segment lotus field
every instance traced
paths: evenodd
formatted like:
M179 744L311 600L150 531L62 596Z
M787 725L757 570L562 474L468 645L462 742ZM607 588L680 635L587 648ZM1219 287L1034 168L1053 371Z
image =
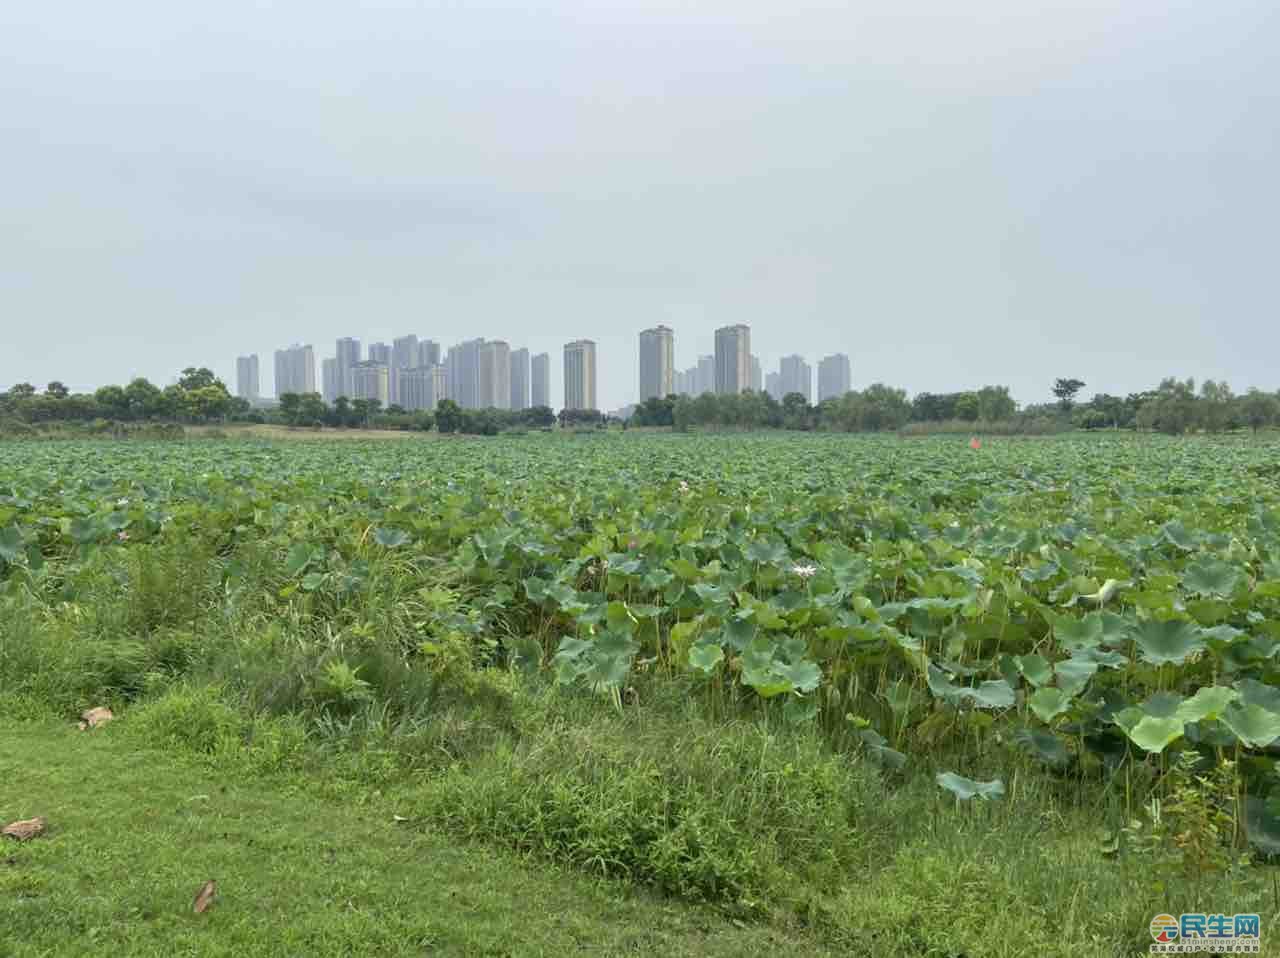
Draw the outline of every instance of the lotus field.
M886 780L920 770L950 803L1000 802L1017 770L1102 793L1150 785L1191 755L1205 781L1225 768L1241 811L1237 846L1260 856L1280 850L1280 688L1280 444L1272 438L1178 439L1125 435L986 441L854 437L603 433L377 443L22 443L0 446L0 598L9 614L89 617L103 581L128 578L132 554L158 550L181 566L186 555L215 571L211 605L228 609L250 592L259 628L318 637L330 654L308 660L312 674L282 676L322 719L339 721L390 681L359 666L353 649L376 647L406 670L461 657L472 667L539 682L624 716L668 686L710 718L810 728L843 760L873 764ZM10 648L0 670L6 684L73 712L104 697L124 713L162 674L194 669L201 652L160 629L161 608L148 625L97 630L98 644L77 688L39 680L43 664Z

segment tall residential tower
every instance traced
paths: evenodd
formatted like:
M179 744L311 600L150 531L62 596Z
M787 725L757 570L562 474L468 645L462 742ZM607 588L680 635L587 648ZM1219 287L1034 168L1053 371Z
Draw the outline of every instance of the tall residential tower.
M822 358L818 368L818 401L822 403L824 399L841 397L851 390L851 366L849 357L844 354L835 354Z
M751 378L750 328L743 324L720 327L715 333L715 391L720 394L731 394L740 393L750 388Z
M252 401L257 400L260 396L260 375L259 358L257 353L237 358L237 390L236 395L240 398Z
M565 345L563 357L564 397L564 409L598 409L596 394L596 345L594 341L586 340L578 340Z
M663 325L642 331L639 335L639 402L655 397L662 398L674 393L674 343L673 330Z
M551 408L550 373L550 354L543 352L532 357L530 371L531 397L531 406Z

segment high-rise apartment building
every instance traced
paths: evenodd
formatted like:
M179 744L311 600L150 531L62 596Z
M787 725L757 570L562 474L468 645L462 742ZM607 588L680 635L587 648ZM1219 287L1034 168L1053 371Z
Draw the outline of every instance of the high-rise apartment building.
M763 390L763 378L762 367L758 356L753 354L750 359L751 366L750 379L750 386L751 390L758 393Z
M823 358L818 366L818 401L821 402L828 398L839 398L851 390L851 365L849 357L844 354L834 354Z
M784 397L792 393L803 395L807 403L812 403L812 368L799 354L781 358L779 370L780 381L779 385Z
M598 409L596 387L596 345L594 341L586 340L578 340L565 345L563 355L564 409Z
M371 343L368 347L368 362L376 363L390 367L392 356L392 349L390 345L381 342Z
M344 394L342 388L341 372L336 358L327 358L322 361L322 398L326 404L331 405L335 402L338 396Z
M750 328L743 323L719 328L715 333L715 391L720 394L736 394L750 388L751 379L750 352Z
M674 338L672 329L663 325L642 331L639 335L639 401L643 402L652 397L664 398L674 391Z
M275 377L275 393L277 398L289 393L303 394L316 392L316 376L313 346L309 345L295 345L283 350L277 350L274 355Z
M478 398L479 408L510 409L511 391L511 370L510 347L507 342L498 340L481 343L479 350L479 375Z
M427 367L417 367L400 372L401 394L400 404L407 410L421 410L434 411L440 400L447 398L445 388L446 384L445 369L438 364Z
M385 364L373 361L366 361L356 365L351 371L353 399L377 400L384 409L389 405L389 369Z
M550 371L550 354L543 352L532 357L530 371L531 397L531 406L551 408Z
M450 347L445 363L448 381L449 395L460 407L470 409L483 408L480 404L480 348L484 341L481 337Z
M337 339L335 346L335 356L337 364L339 377L337 383L338 395L353 396L351 375L350 371L354 366L362 361L362 348L360 340L348 337Z
M779 401L783 398L783 394L781 390L781 376L779 372L769 372L765 379L765 391L773 398Z
M260 396L260 375L259 358L257 353L237 358L237 388L236 395L240 398L252 401L257 400Z
M393 339L390 362L389 377L389 386L391 403L402 405L399 393L399 375L402 370L412 368L418 364L419 352L419 342L416 333Z
M699 356L695 372L693 387L693 395L697 396L707 392L716 392L716 363L714 355Z
M421 340L418 345L418 356L415 365L419 367L429 367L441 364L441 352L439 343L431 340Z
M510 358L510 408L514 410L522 410L530 407L530 355L527 347L511 351Z

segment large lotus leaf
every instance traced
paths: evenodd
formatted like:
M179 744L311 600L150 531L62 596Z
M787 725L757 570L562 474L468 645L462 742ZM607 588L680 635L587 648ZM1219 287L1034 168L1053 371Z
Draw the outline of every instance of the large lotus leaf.
M1128 730L1129 739L1149 753L1158 753L1183 734L1184 722L1177 718L1161 718L1148 715L1144 717Z
M1272 712L1280 714L1280 688L1263 683L1251 678L1242 678L1235 683L1235 687L1240 694L1241 701L1247 705L1256 704Z
M1200 638L1201 628L1185 620L1144 621L1132 629L1131 635L1141 652L1141 656L1144 660L1157 665L1166 663L1181 664L1194 654L1205 649L1205 642Z
M1068 697L1073 697L1081 693L1098 669L1098 664L1085 658L1073 658L1058 662L1055 666L1055 673L1057 685Z
M716 643L700 642L690 647L688 659L691 666L698 669L707 674L711 673L724 660L724 653L722 647Z
M1237 701L1227 706L1221 717L1221 721L1236 734L1241 743L1251 748L1265 748L1280 738L1280 715L1258 704L1244 704Z
M1240 572L1234 567L1214 557L1204 556L1187 566L1184 571L1183 582L1184 587L1194 593L1225 598L1233 593L1242 580Z
M405 545L411 541L409 534L402 530L391 528L376 528L373 533L375 541L380 545L386 548L396 548Z
M766 565L779 565L788 561L789 557L786 545L780 541L756 540L749 543L744 550L744 555L747 560Z
M1004 781L997 779L987 782L979 782L959 775L953 772L945 772L937 774L936 781L938 785L954 794L960 800L969 800L976 797L986 800L1002 797L1005 793Z
M803 692L810 692L816 689L820 683L822 675L821 668L814 662L803 660L799 660L786 664L777 664L775 667L778 672L790 680L796 691Z
M725 641L733 648L738 651L742 651L747 648L757 635L757 627L753 617L744 616L740 613L729 618L724 624L722 630Z
M1134 623L1133 620L1117 613L1104 611L1100 613L1103 630L1103 644L1112 647L1127 645L1130 639L1130 631Z
M1052 620L1054 636L1063 647L1070 649L1094 648L1101 644L1104 634L1102 614L1094 612L1081 617L1075 617L1064 615L1053 615Z
M1014 738L1028 753L1047 765L1058 767L1066 765L1070 757L1064 740L1059 736L1047 730L1027 726L1015 732Z
M1188 551L1195 548L1197 544L1197 535L1189 530L1178 520L1171 520L1160 529L1164 539L1181 549Z
M1176 711L1176 716L1186 723L1197 722L1208 719L1218 719L1229 704L1238 698L1239 693L1234 689L1224 686L1203 686L1191 697L1180 704Z
M1053 675L1052 667L1043 657L1037 654L1020 656L1015 659L1018 671L1034 686L1039 687L1047 685L1052 681Z
M1128 657L1121 653L1113 651L1103 651L1099 649L1085 649L1074 653L1073 658L1085 662L1092 663L1102 668L1122 668L1129 663Z
M1053 719L1067 711L1071 704L1071 697L1065 694L1060 688L1046 687L1040 689L1027 699L1027 704L1038 717L1046 723L1050 723Z
M964 700L970 700L976 707L989 709L1011 707L1015 701L1015 696L1012 686L1005 680L990 680L982 683L975 688L955 685L942 670L930 664L928 671L928 685L936 696L954 704Z
M314 551L310 545L303 543L296 543L290 549L285 562L284 569L285 574L290 577L295 576L310 564L313 559Z
M1184 706L1186 699L1179 694L1167 691L1161 691L1149 696L1140 706L1143 714L1159 718L1169 718L1177 716L1180 709Z

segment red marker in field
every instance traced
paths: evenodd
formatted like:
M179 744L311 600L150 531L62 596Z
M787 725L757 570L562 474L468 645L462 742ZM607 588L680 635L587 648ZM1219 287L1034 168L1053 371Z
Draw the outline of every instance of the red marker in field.
M970 447L975 450L981 449L981 442L977 437L973 437L970 442Z

